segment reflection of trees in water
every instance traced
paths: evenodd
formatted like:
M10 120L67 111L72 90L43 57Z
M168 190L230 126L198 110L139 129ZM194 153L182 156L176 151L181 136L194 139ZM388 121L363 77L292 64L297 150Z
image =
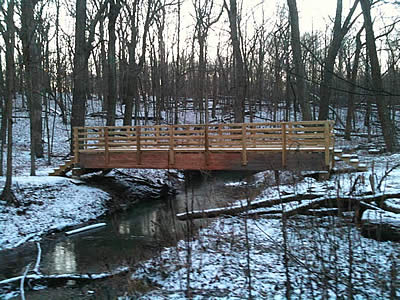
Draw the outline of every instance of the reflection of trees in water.
M138 228L138 232L140 232L143 236L150 237L154 237L155 234L157 229L157 210L152 210L141 216L138 223L137 224Z
M141 215L137 216L133 219L117 219L119 218L113 220L114 224L118 231L118 234L128 236L138 236L153 237L156 233L158 227L159 219L158 215L159 211L154 209L152 210L143 211Z
M127 221L129 220L126 220L119 222L118 227L118 233L121 235L130 235L131 231L131 222Z
M66 272L71 273L76 272L77 268L77 264L75 252L75 246L73 242L67 240L56 244L52 255L53 261L54 271L57 273L62 272L62 273Z

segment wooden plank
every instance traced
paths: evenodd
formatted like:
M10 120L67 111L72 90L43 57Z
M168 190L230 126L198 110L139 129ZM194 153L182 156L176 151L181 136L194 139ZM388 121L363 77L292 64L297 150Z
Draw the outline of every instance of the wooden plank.
M277 133L281 132L281 128L248 128L247 130L248 132L257 133Z
M142 165L137 164L135 153L110 153L110 167L115 168L150 168L163 169L174 168L186 170L252 170L256 171L269 170L280 170L282 167L280 158L281 154L277 152L248 152L248 164L243 166L241 160L241 152L224 152L210 153L210 163L206 166L205 157L202 153L196 152L180 152L176 153L176 160L174 165L169 164L168 151L158 152L151 151L142 153ZM325 170L324 153L301 153L288 153L288 157L286 169L291 170ZM100 154L82 154L82 168L104 168L104 157Z
M318 127L292 127L290 130L290 132L298 133L303 132L318 132L323 133L324 131L324 126L319 126L318 124Z
M79 141L100 141L98 140L104 141L104 137L97 136L99 137L85 137L87 138L82 137L78 137Z
M287 123L293 126L294 125L322 125L322 126L327 122L331 123L333 121L328 121L324 120L320 121L319 120L316 120L312 121L303 121L289 122Z
M252 135L252 138L261 139L266 139L264 140L273 139L281 139L282 137L282 130L283 129L279 130L279 134L256 134Z

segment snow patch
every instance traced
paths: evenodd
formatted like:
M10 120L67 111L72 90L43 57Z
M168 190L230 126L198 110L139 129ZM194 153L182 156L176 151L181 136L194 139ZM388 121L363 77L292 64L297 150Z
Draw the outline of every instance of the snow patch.
M89 221L98 217L106 211L105 202L109 199L109 195L105 192L95 188L79 184L77 185L79 181L61 177L38 176L34 177L22 176L24 177L14 177L14 185L16 189L16 196L23 204L18 208L7 206L3 202L0 207L0 250L10 248L16 247L29 240L35 241L40 239L41 235L49 231L56 230L61 230L66 227L75 225ZM4 184L4 178L0 178L0 189L2 189Z

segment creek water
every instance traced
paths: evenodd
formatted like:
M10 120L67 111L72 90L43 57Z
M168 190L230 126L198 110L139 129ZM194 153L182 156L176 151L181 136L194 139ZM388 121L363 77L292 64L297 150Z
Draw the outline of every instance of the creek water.
M232 201L245 198L246 191L244 187L227 185L228 182L236 182L249 177L250 173L236 172L220 172L206 175L199 173L190 173L185 175L185 182L179 190L176 196L158 200L150 199L143 199L125 211L102 218L101 222L106 222L107 226L70 236L59 233L45 237L40 243L42 251L40 270L43 274L69 274L73 273L82 274L108 272L120 266L132 266L157 254L163 247L171 246L184 237L185 222L179 222L174 215L187 209L202 209L222 206ZM125 280L120 281L113 288L109 288L112 284L106 280L101 283L94 281L88 285L77 288L74 282L68 282L68 285L28 292L29 299L67 299L86 298L107 299L111 295L116 295L124 285ZM35 262L37 254L36 243L30 243L18 248L0 252L0 278L8 278L20 275L28 264ZM108 296L104 296L99 289L106 290ZM203 220L198 222L208 223L213 220Z

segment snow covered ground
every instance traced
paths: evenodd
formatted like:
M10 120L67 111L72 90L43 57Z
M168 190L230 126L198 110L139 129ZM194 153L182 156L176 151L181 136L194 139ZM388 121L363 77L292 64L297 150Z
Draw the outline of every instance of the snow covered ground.
M252 297L256 299L285 299L289 295L294 299L394 299L400 297L400 277L397 272L400 261L400 248L398 242L380 242L362 236L360 230L353 222L354 214L350 212L340 216L296 216L283 223L280 215L261 215L266 210L281 209L288 210L300 205L305 205L306 200L263 209L249 210L249 214L260 213L259 217L248 218L241 216L218 218L206 228L200 230L196 237L180 241L176 247L167 248L157 257L142 264L132 275L131 280L143 282L149 289L148 293L134 295L143 299L187 299L190 295L194 299L242 299ZM285 172L281 178L281 187L271 186L274 181L269 171L256 174L256 184L266 184L266 189L251 202L264 201L286 195L312 193L325 196L360 196L373 191L383 193L400 193L400 168L395 168L388 176L384 175L391 167L397 164L400 158L399 154L392 155L366 156L360 157L369 164L369 172L333 175L330 180L320 181L310 178L298 181L298 176ZM400 222L400 214L366 210L362 220L389 221L398 228ZM244 186L246 182L228 183L231 186ZM398 199L392 199L386 205L396 206ZM246 200L236 205L246 205Z
M323 218L317 221L309 217L289 219L286 230L286 252L281 220L262 219L247 219L248 245L244 236L246 220L238 217L216 220L213 225L200 231L199 236L193 241L180 241L177 247L167 249L158 257L146 263L132 275L132 279L141 279L152 284L154 289L141 297L141 299L186 299L189 286L194 299L246 299L251 295L254 299L286 299L287 282L290 282L290 294L293 299L349 299L351 294L357 299L388 299L393 291L399 296L398 279L392 274L397 265L400 252L398 244L390 242L381 243L374 240L361 237L357 229L334 218Z
M8 248L16 247L27 241L39 240L42 234L54 230L61 230L66 227L83 223L96 218L103 214L106 210L105 203L109 198L108 194L98 189L86 186L83 182L69 178L42 176L29 177L19 176L14 178L15 192L22 205L19 208L8 206L2 201L0 203L0 250ZM0 178L0 186L4 186L4 178Z

